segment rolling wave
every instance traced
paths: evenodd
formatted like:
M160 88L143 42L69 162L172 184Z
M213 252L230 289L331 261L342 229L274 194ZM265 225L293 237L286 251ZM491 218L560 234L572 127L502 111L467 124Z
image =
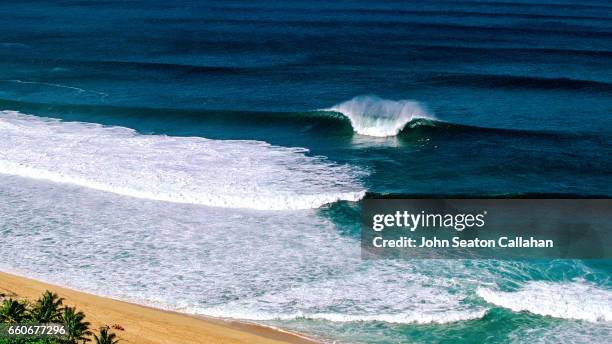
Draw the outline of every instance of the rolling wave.
M577 137L590 136L586 133L519 129L472 125L443 121L434 117L426 112L410 112L410 104L415 105L414 109L424 109L422 105L415 101L406 100L394 101L382 99L376 96L358 96L346 102L341 103L331 108L309 111L296 111L292 112L235 110L133 107L100 105L70 104L57 104L20 101L0 98L0 109L14 109L22 113L35 113L41 116L56 117L69 121L90 121L111 126L125 126L124 122L134 120L140 121L155 118L170 118L174 121L185 122L185 125L201 122L244 125L251 124L277 125L295 128L301 130L306 126L311 130L322 130L328 134L332 132L339 136L351 136L358 130L387 133L401 137L414 132L428 133L461 132L480 132L514 136ZM353 102L358 110L369 110L353 117L360 122L356 128L347 114L339 111L339 105ZM380 114L380 112L369 113L378 108L388 112ZM354 101L366 98L366 103L359 104ZM385 104L390 104L389 108L385 108ZM377 104L378 99L382 102Z
M391 9L374 7L362 8L358 7L354 8L328 8L322 9L309 7L299 8L285 7L281 11L292 13L296 12L303 13L305 12L320 16L326 14L348 13L366 16L380 15L403 16L417 16L421 17L425 16L438 17L442 16L453 17L472 17L497 18L542 19L592 19L597 20L608 21L611 19L603 15L572 13L548 13L505 11L498 8L489 11L462 9L440 8L435 10L419 9L409 9L395 8ZM248 11L255 13L262 12L269 13L272 11L280 11L277 7L273 8L264 8L252 6L237 6L232 7L216 6L210 7L217 11L232 13ZM182 19L170 18L155 18L150 21L157 23L180 23ZM194 22L204 22L206 19L196 18L188 18L187 21ZM587 7L585 9L603 9L595 6ZM520 4L526 6L532 5L532 2ZM550 4L539 4L541 5L550 6ZM489 5L494 5L499 3L495 2ZM580 4L571 4L575 7ZM455 1L450 2L455 4Z
M547 26L539 27L532 25L496 25L498 26L486 25L472 22L468 24L458 23L440 23L411 21L389 20L384 21L378 20L367 20L355 21L339 20L301 19L297 20L277 19L260 20L249 18L233 18L231 19L223 19L211 20L207 22L220 24L225 23L230 23L236 25L289 25L306 28L315 25L320 29L338 29L350 24L361 26L379 26L384 23L384 29L391 32L395 31L410 30L423 32L424 31L435 31L472 33L489 33L493 32L500 35L512 35L512 36L529 34L532 35L563 35L577 37L583 37L607 39L611 37L610 27L599 28L595 27L576 25L569 26L563 29L558 27L552 28Z
M396 136L416 128L428 130L444 131L448 130L469 131L483 131L514 135L534 135L557 136L561 133L549 131L540 131L504 128L484 127L442 121L437 119L419 102L412 100L400 100L396 101L383 99L373 95L365 95L355 97L318 113L302 114L311 117L323 117L327 120L334 119L348 120L354 132L361 135L380 137ZM564 133L568 135L582 135L579 133Z
M528 48L516 47L484 46L473 46L429 43L430 44L411 44L408 46L425 51L431 59L431 54L438 54L449 53L456 57L457 54L468 55L475 58L494 58L497 60L512 60L516 61L517 56L522 58L537 57L543 58L558 57L562 58L573 57L598 58L605 59L612 58L612 51L607 50L567 48L568 49L537 47L532 47Z
M612 83L600 81L574 79L568 78L548 78L529 76L503 75L490 74L443 74L427 78L427 81L442 83L455 86L460 85L464 85L472 87L501 88L518 88L541 89L582 90L589 90L603 92L612 92Z
M187 75L239 75L256 74L267 75L271 73L286 71L288 69L306 69L321 65L322 57L312 58L303 58L295 60L272 63L251 65L221 65L178 62L121 59L113 60L101 59L91 60L68 58L52 58L40 56L32 56L28 58L28 63L56 65L68 69L83 70L90 73L94 71L97 77L109 70L121 71L123 79L130 79L139 73L147 73L164 72L179 77ZM456 59L459 55L477 59L486 59L493 58L497 61L516 61L518 56L521 60L537 61L541 59L577 57L586 59L585 64L595 59L601 60L601 64L607 62L612 56L612 51L599 49L595 47L573 48L520 47L510 46L472 46L459 43L451 44L406 42L405 47L410 49L409 53L412 59L421 57L429 59L450 57ZM23 62L19 56L0 56L0 61L9 64ZM326 60L326 64L337 64L346 65L344 60L340 61ZM352 60L352 65L360 65L366 62L359 60ZM52 82L61 76L55 74L54 79L38 81ZM0 43L0 46L10 44L22 44L20 43ZM215 45L211 43L211 48Z
M199 137L174 137L162 135L143 135L125 127L106 127L101 125L78 122L69 122L26 115L12 111L2 111L0 117L0 173L71 184L128 196L169 202L199 204L208 206L270 210L306 209L341 200L357 201L366 193L359 181L364 172L350 166L334 164L323 158L306 156L307 149L278 147L259 141L212 140Z
M501 7L519 8L523 9L528 8L541 8L550 10L550 8L565 9L571 8L572 9L582 9L605 10L612 8L607 4L584 3L574 2L569 3L561 1L532 1L528 2L522 1L503 1L481 0L446 0L441 2L443 3L469 5L473 5Z
M81 121L86 120L111 126L124 126L125 120L135 120L140 121L155 118L170 118L174 121L185 122L185 126L198 122L245 125L252 124L278 125L302 130L306 125L310 130L331 132L339 136L350 136L359 131L365 132L386 133L400 137L413 133L474 132L492 133L515 136L542 136L551 137L570 136L574 137L588 135L584 133L518 129L471 125L442 121L425 112L411 112L411 103L417 109L424 111L422 105L417 102L406 100L395 101L385 100L375 96L358 96L346 102L341 103L331 108L311 111L280 112L276 111L265 111L163 108L130 107L120 106L74 104L56 104L19 101L0 98L0 109L14 109L22 113L35 113L41 116L54 117L61 116L61 119L69 121ZM350 111L350 104L354 104L356 110L360 110L354 118L359 123L355 126L348 114L338 111L341 104L345 104ZM370 112L378 108L385 111L381 117L380 112ZM363 104L357 103L358 99L366 99Z

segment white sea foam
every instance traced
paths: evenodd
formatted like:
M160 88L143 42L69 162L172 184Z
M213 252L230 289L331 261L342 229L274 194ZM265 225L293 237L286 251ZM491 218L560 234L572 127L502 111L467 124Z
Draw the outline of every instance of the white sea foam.
M515 344L522 344L526 343L535 344L555 344L559 343L568 344L609 344L612 337L612 323L606 322L564 321L557 321L553 322L542 322L530 323L526 326L517 326L513 331L508 334L508 343Z
M251 320L290 319L305 317L335 321L379 321L416 323L457 321L481 316L484 307L465 304L473 271L457 261L419 261L415 262L365 261L361 259L358 239L341 235L333 223L312 209L287 212L263 212L244 209L220 208L138 199L62 183L52 183L15 176L0 175L0 270L18 272L25 275L97 294L178 311ZM481 280L487 274L479 274Z
M285 212L264 212L245 209L219 208L133 198L64 183L54 183L16 176L0 175L0 270L13 272L100 295L183 312L266 322L273 325L333 338L330 328L351 326L357 339L371 329L370 322L411 323L444 323L481 318L488 309L479 302L473 302L477 285L493 285L501 279L522 280L530 275L528 263L499 261L463 262L458 260L370 261L361 259L358 238L341 235L334 223L313 209ZM609 300L593 293L595 302L610 304Z
M536 281L525 284L520 290L509 292L480 288L476 292L488 302L517 312L522 311L528 311L535 314L560 318L584 320L594 322L601 321L612 322L612 291L595 286L585 282L551 282Z
M335 164L319 157L309 157L306 149L278 147L259 141L213 140L197 137L172 137L160 135L142 135L130 129L121 127L107 127L96 124L69 122L26 115L11 111L2 111L0 118L0 173L71 184L139 198L182 203L190 203L210 206L272 210L316 208L324 204L342 200L356 201L363 197L365 191L358 180L363 173L352 167Z
M350 100L343 102L332 107L326 110L341 113L349 119L354 130L358 134L378 137L395 136L412 120L422 118L433 119L433 115L432 117L419 102L412 100L398 100L398 101L382 99L376 96L358 96Z
M300 318L316 319L339 326L346 322L443 323L481 318L488 308L472 301L476 285L492 285L505 275L524 277L525 263L495 262L465 263L457 260L369 261L361 259L358 238L341 234L335 224L315 209L276 212L214 207L130 197L67 183L51 183L19 175L0 175L0 270L13 272L100 295L185 312L251 320L288 320L280 323L283 327L299 329ZM177 186L166 181L184 178L195 181L203 190L206 180L199 181L194 173L202 171L190 163L189 153L198 156L204 147L213 166L225 163L226 154L243 159L246 165L261 164L253 175L267 181L264 171L281 180L269 190L300 192L295 185L281 183L290 179L301 187L313 182L316 191L322 190L323 185L310 181L319 170L332 171L321 175L329 192L360 187L355 177L359 172L318 159L305 156L301 150L286 149L252 141L218 141L194 138L176 138L138 134L128 129L43 119L5 112L0 118L0 156L15 159L21 153L26 164L41 160L48 171L65 171L70 162L80 166L91 158L94 166L126 183L131 187L150 185L151 180L164 181L156 184L157 191L178 196ZM219 178L210 185L213 190L224 191L216 183L231 181L233 174L219 167L215 172L203 172L206 178ZM144 172L126 176L120 174L145 163ZM610 299L594 292L596 302L610 304ZM149 174L155 168L165 173L155 178ZM327 328L319 332L323 336L331 336ZM144 157L170 159L150 161ZM147 183L138 184L137 179L145 179ZM296 160L302 164L287 166Z
M187 309L188 313L203 314L214 317L243 319L259 321L288 320L304 319L319 320L324 320L334 322L380 322L406 324L429 324L434 323L441 324L478 319L484 317L486 313L487 309L471 310L449 310L442 312L423 313L421 309L416 309L412 312L393 314L356 314L334 313L313 313L311 314L299 312L291 314L278 314L258 312L246 312L239 310L231 310L219 308L213 309L194 309Z
M342 276L338 275L331 278L317 279L305 284L300 284L281 290L268 292L255 296L225 303L220 306L188 308L183 311L219 317L260 320L288 320L303 319L325 320L335 322L366 322L373 321L395 323L445 323L482 318L487 309L464 304L465 293L452 294L448 292L452 282L445 278L434 276L433 270L439 271L442 267L433 268L429 263L417 268L406 264L390 264L386 262L365 262L353 265L352 254L343 253L349 258ZM407 268L415 272L408 279ZM432 269L426 273L418 273L422 269ZM454 266L460 272L462 267Z

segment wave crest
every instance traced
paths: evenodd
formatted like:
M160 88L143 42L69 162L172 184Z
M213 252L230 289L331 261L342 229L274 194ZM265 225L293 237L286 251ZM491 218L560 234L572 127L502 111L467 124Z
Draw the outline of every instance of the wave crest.
M349 119L353 128L356 133L363 135L379 137L396 136L410 121L417 119L434 119L419 102L412 100L388 100L372 95L362 95L336 105L326 110L341 113Z

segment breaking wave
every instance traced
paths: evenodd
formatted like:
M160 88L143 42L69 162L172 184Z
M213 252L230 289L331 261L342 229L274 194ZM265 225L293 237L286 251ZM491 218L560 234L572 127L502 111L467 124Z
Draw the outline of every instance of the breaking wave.
M355 132L362 135L381 137L392 136L397 135L410 122L416 119L434 119L421 104L413 100L388 100L373 96L357 96L350 100L343 102L332 107L326 110L341 113L349 119Z

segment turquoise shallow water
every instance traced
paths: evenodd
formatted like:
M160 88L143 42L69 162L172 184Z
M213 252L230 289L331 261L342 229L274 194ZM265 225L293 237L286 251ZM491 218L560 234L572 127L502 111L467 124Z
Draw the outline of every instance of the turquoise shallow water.
M611 261L562 260L537 262L470 261L364 262L359 258L359 201L362 194L496 196L534 194L610 197L612 94L612 7L606 2L541 1L321 2L199 2L39 1L0 4L0 111L0 130L4 139L0 155L1 265L4 269L98 293L187 312L252 320L298 331L331 341L379 343L610 342L612 296ZM390 130L405 120L410 123L394 137L359 136L359 130ZM408 114L382 106L384 99L411 101ZM99 242L103 248L94 254L83 250L83 243ZM118 268L125 265L139 267L139 273ZM359 95L355 106L341 105ZM48 122L43 117L59 118L66 122ZM426 119L408 118L417 111ZM168 299L168 290L180 295ZM72 122L98 123L107 127Z

